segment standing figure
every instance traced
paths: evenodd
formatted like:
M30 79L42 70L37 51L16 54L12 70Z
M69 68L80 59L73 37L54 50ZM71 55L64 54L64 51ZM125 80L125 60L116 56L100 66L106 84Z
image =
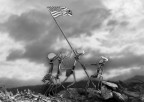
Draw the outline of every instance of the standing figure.
M58 67L57 72L55 78L54 76L56 83L56 88L53 89L54 91L56 89L57 92L58 85L58 81L59 81L59 85L61 85L60 76L61 74L62 76L62 69L66 69L64 68L62 68L62 63L64 66L63 60L68 57L68 54L72 55L69 53L67 53L67 54L63 52L64 53L61 52L58 56L57 60L58 58ZM62 85L62 86L64 89L66 88ZM70 56L69 55L69 57L70 57Z
M52 53L49 53L48 55L49 63L50 67L47 74L46 74L42 80L44 83L48 82L46 83L50 85L48 89L46 90L45 94L47 94L47 92L51 92L52 87L53 89L54 83L53 81L54 77L52 74L54 65L54 62L57 58L56 54ZM50 96L50 93L49 94Z
M65 54L63 51L63 53L61 52L58 56L57 60L58 58L58 67L56 77L55 75L56 82L56 84L58 79L60 84L61 82L59 77L62 73L62 71L61 73L62 69L66 69L67 68L62 68L62 63L64 66L63 60L68 57L71 57L67 55L69 54L72 55L69 53Z
M104 66L108 60L108 58L101 56L101 58L98 63L94 64L90 64L93 65L97 66L96 74L95 72L92 76L91 74L91 78L98 78L98 82L97 89L99 90L101 88L103 77L102 76L103 72L103 68ZM89 83L88 81L88 85L89 87Z
M68 88L76 83L75 69L77 61L79 60L80 56L84 55L84 52L80 52L76 51L76 54L74 62L72 68L66 70L66 77L64 81L61 83L65 83L70 76L73 75L74 79L74 82L66 87Z
M77 55L73 58L75 59L73 64L72 68L66 70L66 77L64 81L62 83L66 82L68 78L69 78L72 74L74 78L74 82L67 86L67 88L68 88L76 83L75 70L76 64L79 63L86 72L86 67L79 61L80 57L85 54L85 52L81 50L79 50L75 52L76 54ZM93 84L94 86L94 83L89 79Z

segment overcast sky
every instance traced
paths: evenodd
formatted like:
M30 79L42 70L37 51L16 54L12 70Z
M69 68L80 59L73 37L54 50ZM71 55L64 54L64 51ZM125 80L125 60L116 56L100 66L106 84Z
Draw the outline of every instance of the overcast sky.
M98 60L101 55L109 57L109 61L105 67L104 72L104 79L114 79L123 80L132 77L136 75L144 75L144 28L144 0L0 0L0 62L0 77L1 81L0 83L8 85L25 85L40 84L42 78L45 74L49 66L48 66L46 57L49 52L58 52L62 49L70 49L58 28L54 22L48 11L46 7L49 6L65 6L73 11L73 16L69 17L60 17L56 19L58 23L65 33L73 47L76 49L83 49L88 52L83 58L87 66L88 73L91 74L96 70L94 67L90 67L88 64L94 63ZM76 76L78 80L82 78L87 77L79 66L77 69ZM62 80L64 79L66 73L63 73Z

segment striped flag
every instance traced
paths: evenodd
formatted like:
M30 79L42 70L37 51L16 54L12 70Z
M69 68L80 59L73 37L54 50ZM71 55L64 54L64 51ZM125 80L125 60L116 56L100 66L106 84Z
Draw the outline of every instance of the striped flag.
M47 7L54 18L56 18L60 16L68 16L66 15L71 16L72 16L72 11L65 7L57 6L49 6Z

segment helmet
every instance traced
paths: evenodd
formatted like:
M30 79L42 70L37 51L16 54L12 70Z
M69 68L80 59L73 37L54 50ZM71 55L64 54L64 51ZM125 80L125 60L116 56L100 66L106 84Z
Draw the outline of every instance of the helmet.
M99 64L105 64L108 60L109 59L103 56L101 56L101 61L100 59Z

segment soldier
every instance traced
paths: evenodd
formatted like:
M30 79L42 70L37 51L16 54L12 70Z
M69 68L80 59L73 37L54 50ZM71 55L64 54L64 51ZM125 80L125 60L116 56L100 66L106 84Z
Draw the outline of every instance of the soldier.
M60 52L60 54L58 56L58 64L57 73L55 77L56 85L56 87L51 91L53 91L54 89L56 93L59 85L63 87L65 90L65 86L61 84L60 77L61 74L62 76L62 69L66 70L66 68L62 68L62 63L64 67L64 62L63 64L64 59L70 57L71 55L72 54L67 52L67 54L64 52ZM59 80L59 84L58 81L57 80ZM69 56L67 55L70 54ZM56 89L57 90L55 90L55 89Z
M68 88L76 83L75 71L76 65L81 56L84 55L85 52L80 50L81 51L75 51L76 53L75 59L73 64L72 68L66 70L66 77L62 83L65 83L70 76L73 75L74 79L74 82L67 86L67 88Z
M106 57L101 56L101 58L99 62L97 63L99 64L91 64L93 65L97 65L98 67L97 72L90 77L95 78L97 78L101 76L103 71L103 68L105 64L108 60Z
M91 74L91 78L98 78L98 86L97 84L98 91L101 87L102 82L101 82L103 79L102 75L103 73L103 68L106 63L108 60L108 58L101 56L101 58L98 63L94 64L90 64L93 65L97 66L97 69L96 74L95 72L92 76ZM89 87L89 83L88 81L88 85Z
M54 62L57 58L56 54L52 53L49 53L47 59L48 57L50 67L47 74L46 74L42 80L44 83L48 82L46 83L50 85L48 89L46 90L45 94L47 94L47 92L50 92L53 86L54 86L54 81L53 83L54 76L52 74L53 70ZM49 94L49 95L50 95L51 94Z

